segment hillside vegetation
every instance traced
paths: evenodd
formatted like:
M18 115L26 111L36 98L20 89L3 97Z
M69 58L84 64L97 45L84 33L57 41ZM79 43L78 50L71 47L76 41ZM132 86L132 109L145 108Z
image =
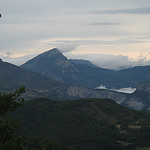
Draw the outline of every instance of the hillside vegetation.
M150 146L150 115L146 113L130 110L121 106L117 104L113 101L108 99L85 99L73 101L57 101L46 99L37 99L26 102L21 108L17 109L17 111L10 114L8 114L20 122L20 128L18 132L28 135L36 136L52 140L58 143L66 145L78 150L86 150L115 149L133 149L136 147L141 147Z

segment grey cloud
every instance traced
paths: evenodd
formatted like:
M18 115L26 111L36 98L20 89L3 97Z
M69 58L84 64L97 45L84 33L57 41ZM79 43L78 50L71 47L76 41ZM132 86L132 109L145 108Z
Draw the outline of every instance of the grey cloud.
M145 43L149 41L140 41L140 39L138 40L137 38L137 40L129 38L130 39L126 38L122 38L124 39L116 40L109 41L101 40L91 40L93 39L89 40L58 40L50 41L50 43L55 43L57 45L62 44L60 43L64 44L68 44L83 45L106 45L104 44L113 45L122 44L137 43Z
M121 25L119 23L107 22L92 22L94 23L90 23L90 25L99 26L103 26L116 25Z
M11 52L7 52L5 53L6 57L9 57L13 54Z
M24 63L30 59L36 56L37 55L39 54L35 53L34 54L22 56L22 57L15 58L8 56L2 55L1 53L0 57L4 62L8 62L19 66L20 65Z
M85 54L79 55L81 54L76 55L68 54L66 55L70 58L77 59L82 59L89 60L94 64L100 67L101 67L114 70L118 70L131 67L135 66L139 66L150 65L150 61L148 60L146 60L146 58L141 56L138 61L130 59L129 58L128 56L117 55L101 54Z
M145 7L143 8L135 8L123 9L109 10L95 11L91 11L91 13L98 14L96 13L109 14L123 14L121 13L126 14L150 14L150 7Z
M107 10L109 9L105 10L96 10L82 11L75 11L72 13L77 13L82 14L82 13L97 14L150 14L150 7L140 7L142 8L137 7L139 8L134 8L120 9L111 9Z
M75 49L77 46L77 44L61 44L56 47L62 52L65 53L70 52L74 50L75 50Z

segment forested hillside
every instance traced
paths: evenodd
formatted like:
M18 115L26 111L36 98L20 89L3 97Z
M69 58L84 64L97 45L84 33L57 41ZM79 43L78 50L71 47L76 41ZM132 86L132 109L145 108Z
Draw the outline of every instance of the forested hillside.
M136 147L141 147L150 146L150 142L149 138L150 134L150 115L146 113L130 110L121 106L117 104L113 101L108 99L85 99L73 101L57 101L46 99L36 99L25 103L21 108L17 109L17 111L10 114L12 117L20 122L20 126L19 133L50 139L58 143L66 145L74 148L78 150L84 150L115 149L133 149Z

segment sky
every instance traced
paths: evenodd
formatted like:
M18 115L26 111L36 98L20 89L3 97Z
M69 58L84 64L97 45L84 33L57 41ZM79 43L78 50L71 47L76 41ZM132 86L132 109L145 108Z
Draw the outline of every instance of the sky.
M0 12L2 16L0 19L0 58L6 61L19 65L40 53L56 47L66 56L69 58L78 59L88 59L98 66L111 69L119 69L139 65L150 65L150 29L149 31L150 23L150 0L24 0L0 0Z

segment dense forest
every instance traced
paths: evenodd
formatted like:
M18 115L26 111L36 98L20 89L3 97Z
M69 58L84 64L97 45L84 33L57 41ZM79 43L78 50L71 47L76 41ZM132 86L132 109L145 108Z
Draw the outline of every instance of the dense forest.
M0 93L0 150L72 150L72 148L69 148L63 145L55 143L48 139L46 140L47 139L38 138L33 136L29 136L17 133L18 122L10 118L8 118L4 115L8 112L11 111L15 111L16 108L22 105L23 105L24 100L23 98L19 98L20 95L25 92L25 87L21 87L21 88L11 93Z
M55 144L53 145L65 148L71 147L78 150L97 150L102 149L106 150L111 149L117 150L115 149L135 149L139 147L150 147L150 116L148 113L131 110L123 107L116 103L112 100L108 99L83 99L71 101L57 101L43 98L39 98L24 103L24 105L19 107L16 111L7 113L7 117L8 116L18 121L20 126L19 127L17 133L23 135L26 146L30 145L32 147L36 146L38 147L42 146L46 149L48 149L46 145L50 146L49 141L53 141L60 144ZM39 144L34 144L37 142ZM64 147L61 145L66 145Z

